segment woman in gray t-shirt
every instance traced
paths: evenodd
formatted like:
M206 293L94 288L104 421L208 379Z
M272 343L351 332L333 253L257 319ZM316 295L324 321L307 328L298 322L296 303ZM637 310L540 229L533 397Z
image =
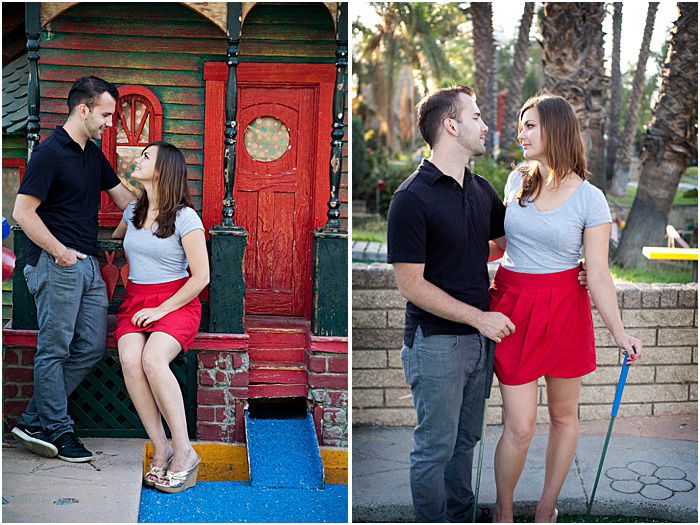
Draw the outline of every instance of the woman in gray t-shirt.
M124 249L129 262L129 278L117 318L116 338L126 386L154 448L153 462L143 481L144 485L166 492L178 492L195 485L200 459L189 441L184 405L178 382L169 367L170 362L182 351L186 351L195 338L201 320L201 305L197 296L209 282L209 265L202 222L193 208L186 180L187 170L183 152L168 143L157 142L148 145L137 160L132 177L143 185L144 193L125 209L123 219L112 236L116 238L124 237ZM172 445L168 444L161 418L166 420L172 436Z
M626 334L618 310L616 293L608 267L608 245L611 217L604 194L586 181L585 149L573 107L561 97L545 95L529 99L520 111L519 138L530 165L510 174L505 190L505 237L495 241L505 252L491 290L490 309L506 315L516 327L512 333L502 333L496 347L494 370L498 378L504 406L504 431L496 448L495 471L497 495L493 521L512 521L513 493L523 468L537 420L538 378L545 376L550 423L545 480L535 517L536 522L556 521L556 502L574 456L579 433L578 404L582 376L595 370L596 360L591 307L587 291L578 281L580 255L585 251L588 286L601 317L621 349L629 354L631 364L641 356L642 346L639 340Z

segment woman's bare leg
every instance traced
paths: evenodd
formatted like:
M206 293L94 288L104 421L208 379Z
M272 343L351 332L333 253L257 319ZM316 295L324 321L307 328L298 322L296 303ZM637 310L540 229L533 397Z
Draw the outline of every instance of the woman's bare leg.
M168 444L162 421L160 412L151 391L150 386L142 367L142 357L147 338L144 333L129 333L119 338L118 343L119 356L124 378L129 395L136 409L140 419L154 447L153 465L162 466L172 454L172 447Z
M187 427L183 397L177 380L169 367L170 362L176 357L181 350L181 346L177 340L168 334L161 332L153 332L146 343L142 357L143 368L155 400L171 432L174 454L170 470L176 472L187 470L195 464L197 455L191 445L187 431Z
M504 408L504 430L496 448L494 465L497 493L493 522L513 522L513 496L516 485L523 470L529 446L536 428L537 402L537 380L523 385L514 386L500 385Z
M548 406L550 418L549 436L546 454L546 465L544 486L536 512L535 522L550 522L553 515L557 500L575 454L579 435L578 405L581 383L581 378L562 378L546 377Z

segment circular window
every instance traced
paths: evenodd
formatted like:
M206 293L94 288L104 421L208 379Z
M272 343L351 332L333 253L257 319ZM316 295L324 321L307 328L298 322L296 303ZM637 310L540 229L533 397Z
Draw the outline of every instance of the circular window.
M273 117L259 117L249 124L245 130L244 139L244 144L247 152L254 159L261 162L270 162L278 159L290 148L289 141L289 131L283 122Z

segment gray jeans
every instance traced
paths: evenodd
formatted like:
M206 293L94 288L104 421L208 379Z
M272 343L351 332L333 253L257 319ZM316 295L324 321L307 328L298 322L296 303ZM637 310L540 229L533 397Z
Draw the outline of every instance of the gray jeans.
M401 353L405 376L411 387L418 423L414 431L414 448L411 454L410 477L413 502L417 522L470 522L472 515L473 494L471 484L473 450L480 437L485 392L491 381L489 372L493 369L488 362L494 356L488 347L494 343L479 334L463 335L437 335L425 336L418 327L412 347L404 346Z
M30 292L33 296L36 304L39 329L36 355L34 361L34 395L20 421L23 425L42 426L50 439L54 439L66 432L73 431L73 422L67 411L68 397L104 355L106 342L108 301L98 262L93 256L78 260L75 265L68 267L59 266L51 255L42 250L36 266L25 266L24 275Z

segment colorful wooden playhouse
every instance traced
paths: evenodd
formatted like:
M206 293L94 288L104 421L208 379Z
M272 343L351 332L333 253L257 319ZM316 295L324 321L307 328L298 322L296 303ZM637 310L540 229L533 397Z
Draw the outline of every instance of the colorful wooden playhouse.
M193 349L172 364L183 388L192 439L234 443L245 442L245 408L255 401L276 401L277 410L304 402L311 411L319 445L347 448L347 241L347 140L343 133L346 113L347 3L26 3L27 53L14 69L28 78L27 89L12 91L17 98L26 97L27 123L14 121L10 130L3 122L4 142L21 145L3 149L3 166L16 167L19 178L23 162L22 142L27 138L28 149L65 121L67 92L75 78L92 73L118 85L120 95L113 125L100 144L125 185L129 185L132 160L150 140L170 141L185 152L190 187L207 231L212 281L201 297L204 315ZM36 343L36 312L22 275L25 236L15 226L13 239L17 262L13 280L12 320L4 327L4 415L7 431L24 409L32 391L32 369ZM121 379L115 341L110 334L106 358L72 396L70 408L80 434L91 436L145 436ZM110 300L110 314L116 313L128 271L121 243L108 238L121 215L105 194L101 205L99 253Z

